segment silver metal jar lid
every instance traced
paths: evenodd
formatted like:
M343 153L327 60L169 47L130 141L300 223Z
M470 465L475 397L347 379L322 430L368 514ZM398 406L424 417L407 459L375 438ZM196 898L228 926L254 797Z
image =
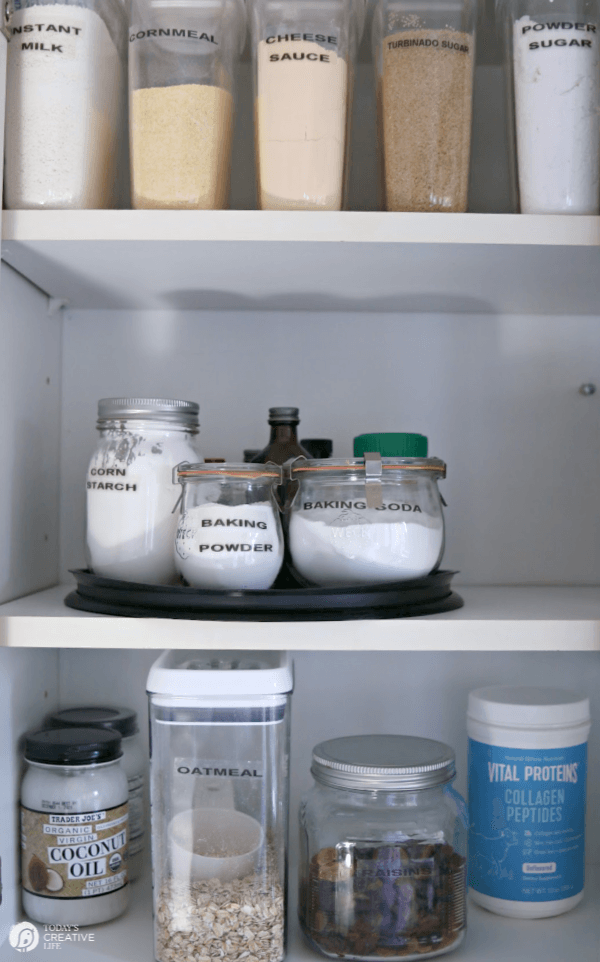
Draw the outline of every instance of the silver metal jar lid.
M198 428L199 404L183 400L155 398L119 397L101 399L98 403L98 427L102 426L104 422L122 419L131 419L168 421L193 428Z
M311 772L317 781L330 787L363 791L409 791L426 789L450 782L455 777L455 755L453 749L444 743L419 737L395 735L363 735L337 738L320 743L313 750Z

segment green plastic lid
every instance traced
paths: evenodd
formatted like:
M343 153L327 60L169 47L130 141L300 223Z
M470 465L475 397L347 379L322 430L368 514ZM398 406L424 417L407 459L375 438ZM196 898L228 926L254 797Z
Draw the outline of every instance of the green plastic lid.
M426 458L428 453L428 440L426 436L413 433L373 433L360 435L354 438L354 457L361 457L367 452L377 452L383 457L413 457Z

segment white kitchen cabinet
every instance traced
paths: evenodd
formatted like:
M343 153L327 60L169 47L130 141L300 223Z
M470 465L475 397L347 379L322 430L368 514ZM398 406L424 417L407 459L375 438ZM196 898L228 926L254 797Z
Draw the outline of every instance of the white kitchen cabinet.
M160 648L288 648L296 653L297 683L293 702L291 848L291 962L317 960L300 942L294 916L296 811L300 791L307 786L310 749L320 739L352 732L397 731L443 739L457 749L458 789L466 790L466 692L487 683L529 683L577 688L591 696L593 725L589 748L588 881L584 902L569 915L539 922L503 920L471 905L468 939L452 957L467 962L598 962L600 950L600 701L600 524L598 520L600 393L580 393L582 385L600 384L600 217L521 217L508 213L500 73L489 41L477 77L470 215L375 213L374 97L369 64L359 65L350 213L253 212L251 97L243 82L234 157L232 209L225 212L112 211L3 212L0 331L0 727L0 825L3 895L0 907L0 962L17 958L6 937L19 912L16 859L20 736L53 709L90 701L128 704L146 717L144 682L149 665ZM181 397L200 402L203 455L240 461L243 448L265 444L267 407L287 403L301 407L300 436L331 436L336 456L351 455L353 435L372 430L418 431L430 437L430 453L448 462L445 567L453 568L466 607L455 612L415 619L310 623L258 623L112 618L72 611L62 601L74 584L68 569L83 566L84 473L94 443L97 399L119 394ZM60 944L63 958L77 962L152 962L149 879L135 885L129 915L95 929L93 941ZM30 962L47 959L43 934Z

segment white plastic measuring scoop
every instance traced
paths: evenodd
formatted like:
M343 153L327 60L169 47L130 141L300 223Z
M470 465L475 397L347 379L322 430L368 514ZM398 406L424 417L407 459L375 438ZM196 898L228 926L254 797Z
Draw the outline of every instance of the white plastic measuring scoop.
M255 870L259 853L263 843L264 835L261 825L253 818L232 808L197 808L181 812L172 819L168 830L172 872L176 878L197 880L215 878L226 881L244 877Z

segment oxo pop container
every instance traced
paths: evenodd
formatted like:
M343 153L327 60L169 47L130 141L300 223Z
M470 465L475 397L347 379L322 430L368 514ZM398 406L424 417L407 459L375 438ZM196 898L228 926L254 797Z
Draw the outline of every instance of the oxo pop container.
M246 24L244 0L132 0L129 52L129 105L132 194L134 209L222 209L228 204L236 67L245 40Z
M364 24L365 0L249 0L255 100L255 138L259 209L287 210L341 210L345 204L348 168L350 119L356 55Z
M518 918L539 918L559 915L575 907L583 897L584 880L587 741L590 730L589 699L579 694L558 689L498 686L479 689L469 694L467 724L469 741L469 883L473 900L490 911Z
M515 206L524 214L598 214L600 195L600 125L597 120L600 104L600 5L597 0L497 0L497 12L504 29L512 183Z
M150 706L152 848L156 960L160 962L185 962L202 946L202 956L218 956L229 938L246 942L248 954L279 962L285 955L290 701L293 683L292 665L282 653L195 652L166 651L150 669L147 685Z
M475 5L473 0L378 0L373 21L372 38L377 87L380 164L383 207L389 211L430 211L463 212L467 209L472 116L473 76L475 60Z

